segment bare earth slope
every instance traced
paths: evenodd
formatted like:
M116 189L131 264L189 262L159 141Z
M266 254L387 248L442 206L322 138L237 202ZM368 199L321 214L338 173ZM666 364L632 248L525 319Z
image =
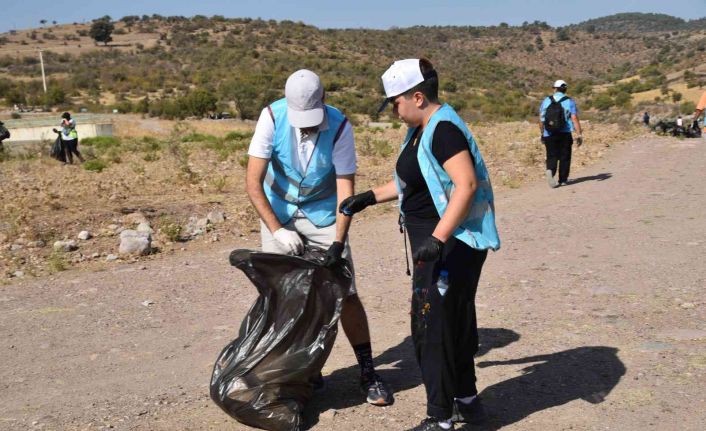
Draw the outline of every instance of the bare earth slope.
M704 182L706 144L700 140L642 138L620 146L602 162L574 174L575 183L552 191L541 183L505 192L496 197L503 249L489 256L479 289L478 304L482 346L477 359L479 385L491 415L488 425L476 429L549 430L568 429L591 430L700 430L706 421L706 304L704 300L706 229ZM227 252L251 241L151 261L120 265L101 272L66 271L51 278L31 279L0 287L0 429L244 430L207 399L211 364L222 347L233 337L255 294L242 275L227 265ZM370 318L380 372L397 391L397 402L388 409L364 405L357 391L355 360L342 332L324 372L330 380L327 393L313 401L309 414L314 430L399 430L417 423L424 415L423 391L408 337L409 279L405 276L402 240L392 213L354 223L352 235L359 288Z

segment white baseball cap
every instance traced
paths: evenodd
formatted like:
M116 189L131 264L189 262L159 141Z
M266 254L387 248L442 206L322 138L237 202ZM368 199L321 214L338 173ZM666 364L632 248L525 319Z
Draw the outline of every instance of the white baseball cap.
M434 69L425 76L421 71L419 59L406 59L396 61L386 70L382 76L383 87L385 91L386 99L381 106L378 112L383 111L391 99L413 88L417 85L436 75Z
M554 88L558 88L567 86L567 83L563 80L558 80L554 82L553 87Z
M305 69L301 69L290 75L286 82L285 89L285 96L287 103L287 109L288 121L293 127L300 128L314 127L320 125L324 119L323 87L319 78L314 72Z

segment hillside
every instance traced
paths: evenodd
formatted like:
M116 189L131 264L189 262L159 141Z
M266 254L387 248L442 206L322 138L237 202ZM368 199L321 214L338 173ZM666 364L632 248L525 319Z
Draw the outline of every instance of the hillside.
M620 32L645 33L679 31L683 30L688 31L699 31L706 30L706 18L687 20L664 14L646 13L620 13L609 16L588 20L576 25L570 27L580 30L592 32Z
M548 84L559 77L570 82L572 92L586 108L593 106L593 85L613 83L624 77L640 74L649 66L650 75L639 88L621 88L626 95L613 94L610 101L602 100L599 107L624 106L631 92L659 89L669 73L688 70L706 63L706 37L703 20L687 21L660 15L648 16L664 25L654 25L641 14L622 14L585 22L573 27L553 28L542 22L484 27L417 27L382 30L353 29L323 30L300 22L196 16L191 18L158 16L125 17L114 23L113 41L106 46L96 44L88 35L91 24L61 25L0 35L0 94L8 107L17 104L73 109L84 107L92 111L119 110L169 118L201 116L210 111L229 111L245 120L254 118L265 103L281 95L285 79L294 68L305 67L321 73L327 88L328 99L354 117L373 115L381 96L379 76L393 59L424 56L430 58L441 72L443 97L467 117L477 120L501 120L524 119L534 115L539 97L547 91ZM42 48L49 86L47 95L43 91L37 50ZM622 26L622 33L611 30ZM698 75L695 86L702 83Z

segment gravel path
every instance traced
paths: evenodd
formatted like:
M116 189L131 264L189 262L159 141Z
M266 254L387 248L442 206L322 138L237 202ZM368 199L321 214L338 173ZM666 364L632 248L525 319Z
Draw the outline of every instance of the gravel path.
M618 146L605 160L574 174L573 184L552 190L541 182L497 196L498 221L503 241L502 250L488 256L477 300L482 347L477 359L479 385L490 414L489 424L472 429L545 430L701 430L706 422L706 280L706 198L705 194L706 146L703 141L645 137ZM101 272L70 271L46 278L21 280L0 289L0 429L237 430L247 429L227 417L207 398L211 366L221 348L233 337L255 295L241 274L226 264L230 249L254 246L253 237L237 243L212 245L146 262L120 264ZM357 371L353 354L342 333L324 370L330 382L328 392L312 402L309 414L314 430L399 430L416 424L424 415L424 395L409 340L408 303L409 278L404 275L403 245L393 210L379 217L355 222L351 233L358 277L358 288L368 312L380 374L397 390L397 402L391 407L377 408L364 404L356 386Z

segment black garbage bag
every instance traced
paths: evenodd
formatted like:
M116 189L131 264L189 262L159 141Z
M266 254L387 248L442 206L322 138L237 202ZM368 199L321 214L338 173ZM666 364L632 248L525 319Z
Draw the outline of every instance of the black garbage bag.
M699 127L698 122L694 121L688 129L687 129L686 133L686 137L689 138L700 138L702 135L702 129Z
M50 150L50 156L55 159L62 162L66 163L66 158L61 138L59 135L56 139Z
M242 322L238 337L224 348L214 366L210 387L210 398L228 414L243 424L272 431L299 431L302 426L301 412L313 393L311 381L319 374L334 345L343 300L349 290L352 278L350 269L345 261L335 268L323 267L324 250L309 247L303 257L299 257L237 249L230 254L230 263L244 272L257 289L259 296Z

